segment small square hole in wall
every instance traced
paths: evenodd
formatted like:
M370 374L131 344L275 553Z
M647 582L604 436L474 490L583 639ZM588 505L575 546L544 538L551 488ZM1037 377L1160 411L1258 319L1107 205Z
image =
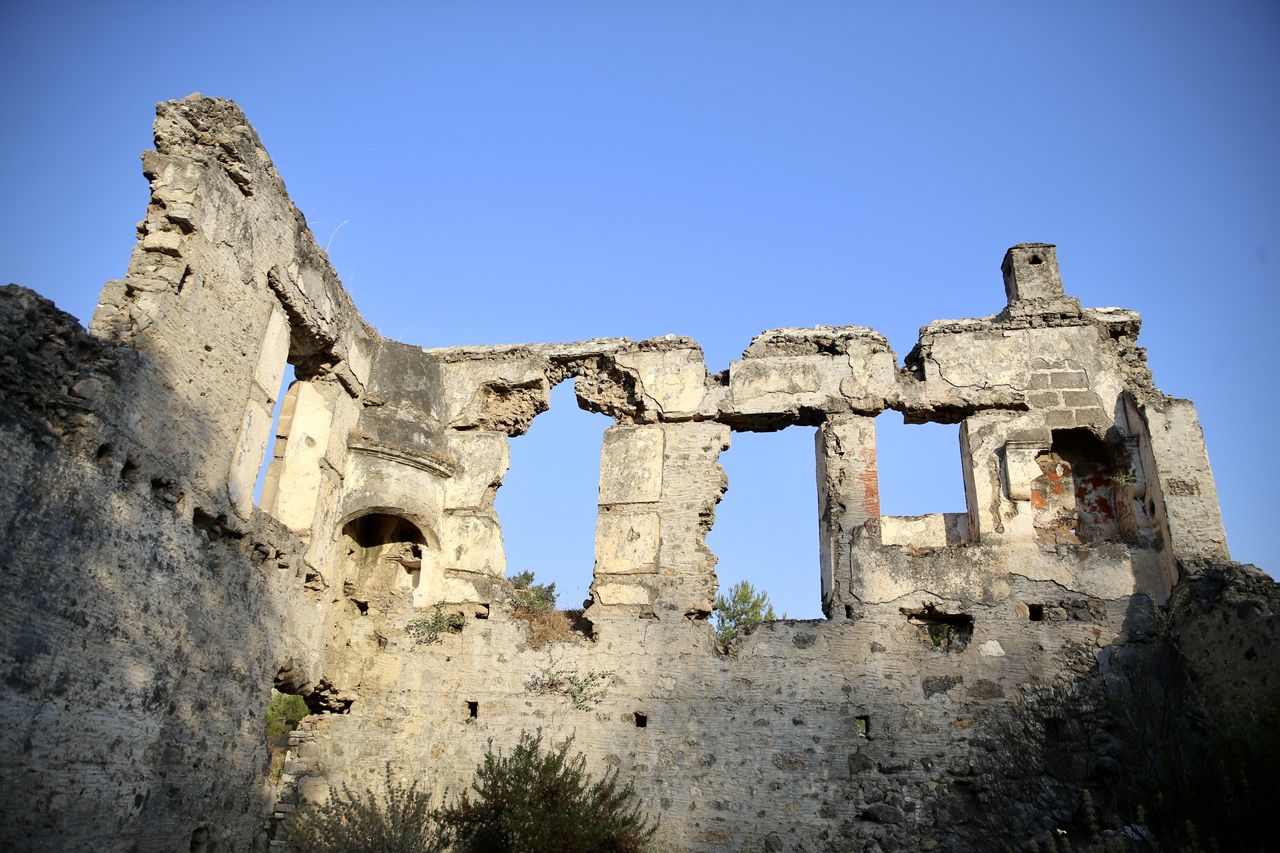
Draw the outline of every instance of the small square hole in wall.
M478 701L467 701L466 703L469 719L474 719L478 718Z
M852 605L845 605L845 615L846 619L854 619L854 609Z
M643 728L647 727L647 715L640 712L636 712L633 714L635 727L639 728Z
M870 725L869 716L865 715L855 717L855 731L858 736L863 737L869 737Z
M1030 621L1038 622L1044 620L1044 604L1032 603L1027 604L1029 622Z

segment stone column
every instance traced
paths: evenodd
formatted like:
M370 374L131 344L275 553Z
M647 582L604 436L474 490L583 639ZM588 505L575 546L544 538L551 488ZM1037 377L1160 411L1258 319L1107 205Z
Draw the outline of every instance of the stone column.
M656 425L643 426L614 426L606 430L602 444L599 487L599 510L596 535L592 596L597 604L606 607L626 605L650 609L654 603L661 528L658 505L662 494L664 427Z
M345 393L336 382L295 382L288 391L281 409L274 453L264 486L261 503L262 508L303 538L310 536L324 480L322 464L328 448L336 398Z
M705 422L613 427L606 431L602 453L600 485L600 509L596 539L596 562L593 595L601 607L629 606L662 619L703 618L711 611L716 587L714 569L716 559L704 542L714 519L714 509L725 489L725 476L718 463L718 454L729 446L729 428L720 424Z
M861 415L837 415L826 420L815 433L818 499L820 516L819 537L823 607L829 616L831 607L847 590L842 588L842 580L848 575L851 549L862 540L874 546L879 544L880 528L880 509L876 446L875 420Z
M1138 414L1145 423L1146 439L1149 469L1147 496L1151 513L1158 519L1162 514L1166 522L1172 551L1179 560L1229 560L1230 556L1214 481L1201 427L1193 404L1189 400L1170 399L1141 406Z

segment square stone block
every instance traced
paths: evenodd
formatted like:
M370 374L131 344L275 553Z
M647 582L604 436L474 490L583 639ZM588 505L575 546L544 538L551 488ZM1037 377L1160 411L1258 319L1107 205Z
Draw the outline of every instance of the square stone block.
M473 514L446 514L442 521L440 558L439 563L445 568L458 569L501 578L505 573L506 566L501 531L496 520L489 515Z
M449 454L460 463L452 476L443 480L444 509L483 509L491 484L500 483L509 467L509 439L505 433L486 431L449 432L447 439Z
M602 446L599 494L600 505L657 502L661 496L664 435L662 426L616 426L606 431Z
M607 581L596 584L594 591L595 598L601 605L649 605L652 601L650 592L645 586L634 584Z
M657 570L660 536L660 516L655 512L631 513L613 511L600 513L597 525L595 552L595 571L599 573L623 574L653 572Z
M621 353L616 357L617 365L636 372L643 395L654 401L660 410L667 416L691 415L697 411L705 395L706 371L702 355L697 349L663 351L645 351Z

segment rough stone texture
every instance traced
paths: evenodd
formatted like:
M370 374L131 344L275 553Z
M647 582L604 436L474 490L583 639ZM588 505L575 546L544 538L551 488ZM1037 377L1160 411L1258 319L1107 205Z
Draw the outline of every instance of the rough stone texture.
M488 742L510 747L524 728L575 739L594 771L617 767L660 821L663 847L696 850L982 850L1020 843L1070 812L1075 792L1038 778L1017 798L1005 792L1029 745L1015 724L1038 693L1090 681L1113 650L1149 645L1158 624L1168 625L1200 690L1247 705L1250 684L1279 684L1276 583L1230 563L1203 437L1189 402L1167 398L1152 384L1133 311L1083 308L1063 290L1052 245L1015 245L1002 264L1008 307L996 317L930 322L902 367L881 334L857 326L768 330L722 373L709 373L696 342L675 337L431 349L381 339L360 319L244 117L231 102L193 97L159 106L155 150L143 156L153 194L125 280L108 283L89 333L30 290L0 289L0 524L5 531L0 691L6 716L0 751L11 778L0 844L14 850L266 849L276 817L342 783L359 785L386 766L442 795L465 787ZM508 442L548 406L550 388L573 378L580 406L613 417L602 447L594 584L577 629L544 645L510 608L496 495L510 462ZM719 649L706 623L718 585L706 538L727 481L718 461L734 430L771 430L816 424L819 560L795 570L821 599L827 620L767 622ZM880 516L874 417L891 408L909 422L959 423L967 512L906 519ZM305 696L309 708L278 786L268 783L262 715L271 687ZM606 694L595 706L540 687L548 670L598 676ZM259 506L251 498L286 360L299 378L286 393ZM409 626L439 605L464 616L463 630L420 644Z
M0 439L7 463L0 467L0 511L4 532L0 661L6 710L0 752L9 776L0 846L18 850L187 849L197 829L228 848L252 844L275 795L265 780L267 756L261 716L277 673L291 663L296 677L292 692L313 693L323 674L316 667L326 634L299 538L263 514L249 527L237 522L224 488L210 495L199 488L201 475L139 443L132 413L142 404L165 407L171 395L142 353L91 336L38 295L11 285L0 288Z

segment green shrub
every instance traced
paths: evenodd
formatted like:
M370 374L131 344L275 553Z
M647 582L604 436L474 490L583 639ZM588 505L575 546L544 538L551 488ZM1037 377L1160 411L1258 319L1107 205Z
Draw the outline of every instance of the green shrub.
M540 612L554 610L556 606L557 596L554 583L548 584L534 584L534 574L530 571L524 571L512 576L508 579L511 590L511 602L514 609Z
M406 624L406 633L415 640L415 644L432 644L440 642L441 636L445 633L455 633L460 632L465 624L465 616L460 613L446 613L443 603L437 603L430 615L412 620Z
M269 744L274 747L287 745L287 734L296 728L299 722L310 713L302 697L297 695L284 694L273 692L265 713L267 739Z
M541 734L522 733L519 742L509 755L495 754L491 745L469 791L452 806L435 813L443 836L453 843L454 849L468 853L572 853L576 851L611 851L617 853L645 850L658 825L642 814L631 784L619 787L616 768L595 782L585 770L585 755L569 758L570 740L556 751L543 752Z
M343 784L324 803L306 803L294 814L288 825L289 846L298 853L439 853L447 849L433 830L430 796L419 788L416 781L408 786L394 783L389 764L385 772L385 790L381 795L371 790L355 792Z
M763 621L772 621L778 619L765 591L757 592L749 582L744 580L732 586L727 597L722 594L717 595L713 611L713 629L716 641L726 646L746 629Z

